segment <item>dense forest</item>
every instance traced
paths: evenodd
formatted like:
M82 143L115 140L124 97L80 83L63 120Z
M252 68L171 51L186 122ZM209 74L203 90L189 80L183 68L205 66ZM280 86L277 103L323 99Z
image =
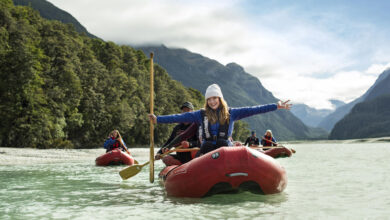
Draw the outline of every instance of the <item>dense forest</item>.
M46 148L85 148L100 147L109 132L114 129L119 129L128 146L146 145L149 141L149 122L146 116L149 109L149 71L150 61L142 51L93 38L78 33L72 25L41 18L38 12L29 7L21 6L14 6L12 0L0 0L0 116L2 120L0 131L0 146ZM155 110L156 115L178 113L180 104L189 100L199 109L204 102L204 97L198 90L186 88L180 83L171 79L167 72L159 66L155 65ZM155 132L155 140L157 144L162 143L168 136L173 125L157 125ZM243 123L236 123L235 139L243 139L248 134L247 125Z

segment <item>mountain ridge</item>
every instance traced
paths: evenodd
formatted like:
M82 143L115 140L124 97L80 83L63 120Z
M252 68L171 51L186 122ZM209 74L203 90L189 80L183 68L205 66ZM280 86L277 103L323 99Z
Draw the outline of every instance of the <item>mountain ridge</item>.
M57 7L53 4L45 0L13 0L14 4L17 6L28 6L34 8L34 9L39 11L40 15L44 18L51 20L57 20L63 23L67 24L71 24L75 27L76 31L80 33L84 33L88 36L93 38L97 38L96 36L87 31L87 30L83 25L79 23L77 19L75 18L69 13Z
M291 110L291 112L303 122L307 125L313 127L319 127L319 123L327 116L336 110L328 109L319 109L313 108L305 104L299 103L296 104L294 104L294 106ZM336 109L344 105L345 105L345 103L341 101L332 99L333 100L329 100L332 104L332 106Z
M328 131L331 131L334 125L350 112L350 111L356 104L366 100L366 98L371 91L375 86L389 75L390 75L390 69L387 69L381 73L373 85L361 96L351 102L344 105L338 108L332 113L325 117L319 124L320 127L324 128Z
M182 48L169 48L163 45L157 46L137 46L136 48L143 50L146 53L154 52L156 62L167 70L173 79L180 81L185 86L197 89L204 94L207 86L213 83L219 84L226 100L231 107L238 107L262 104L274 103L278 101L271 92L264 88L259 79L246 72L241 66L235 63L231 63L224 65L214 60ZM253 116L248 119L244 120L250 124L251 128L261 134L268 129L275 130L279 140L311 139L326 137L326 132L306 126L295 116L291 112L285 111L278 111L276 112Z
M342 139L365 138L386 136L390 136L390 69L383 72L379 78L365 95L365 100L355 105L345 117L336 123L329 136L329 139Z

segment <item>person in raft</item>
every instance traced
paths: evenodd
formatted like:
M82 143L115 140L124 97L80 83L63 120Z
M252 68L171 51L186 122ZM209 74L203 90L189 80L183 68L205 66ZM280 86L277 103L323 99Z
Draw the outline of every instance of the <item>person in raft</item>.
M185 123L183 122L191 123L195 122L199 127L199 135L202 142L201 148L197 155L199 156L223 146L232 146L232 134L234 126L234 121L254 115L268 112L280 109L290 109L291 104L287 104L289 101L271 104L237 108L229 108L223 97L220 87L216 84L212 84L206 89L205 98L206 102L203 109L196 111L179 114L160 116L156 116L153 114L148 114L149 118L155 123Z
M175 126L170 136L164 145L160 149L155 156L155 160L161 159L161 155L166 152L171 148L179 145L183 141L188 141L188 147L192 148L198 145L197 125L194 123L188 123L184 122L186 123L181 123ZM186 163L192 159L191 152L178 152L175 154L170 154L162 158L162 160L166 166L175 165L180 165ZM192 112L194 108L193 104L190 102L184 102L180 108L182 113L188 112Z
M106 149L106 152L109 152L115 149L119 148L123 151L125 150L124 147L126 147L127 148L125 143L122 138L118 130L114 130L112 131L111 131L104 144L104 148Z
M253 131L251 132L251 136L247 138L245 143L244 144L245 147L248 143L248 146L258 146L260 144L259 140L260 139L256 137L256 133L257 132Z
M272 131L271 130L267 130L262 138L261 142L262 146L277 146L276 140L275 139L272 134Z

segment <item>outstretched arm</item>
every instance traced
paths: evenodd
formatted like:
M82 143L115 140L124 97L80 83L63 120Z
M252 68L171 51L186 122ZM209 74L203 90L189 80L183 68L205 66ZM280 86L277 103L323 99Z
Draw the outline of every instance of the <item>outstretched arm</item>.
M202 119L200 111L199 110L197 111L191 112L187 112L179 114L167 115L157 116L153 114L148 114L149 119L152 120L153 123L190 123L194 122L200 124Z
M288 110L290 109L292 105L287 103L291 100L289 100L284 102L280 101L278 103L272 104L254 106L237 108L231 108L230 112L231 116L231 119L234 121L239 120L243 118L249 117L254 115L268 112L277 110L278 109L284 109Z

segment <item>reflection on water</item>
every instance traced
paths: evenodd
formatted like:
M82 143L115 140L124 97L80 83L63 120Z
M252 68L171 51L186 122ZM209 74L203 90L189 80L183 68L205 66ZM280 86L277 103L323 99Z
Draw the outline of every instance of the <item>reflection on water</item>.
M388 186L390 165L387 161L390 156L390 143L333 143L300 143L293 146L297 151L291 158L277 159L286 169L288 177L288 185L283 193L272 195L259 195L246 192L234 194L221 194L203 198L183 198L167 197L163 187L157 179L157 172L163 168L161 161L156 162L156 174L155 183L149 183L149 170L146 166L139 174L123 182L117 173L126 166L106 167L98 167L94 165L94 159L104 152L104 149L84 150L44 150L0 148L0 219L51 219L55 218L76 219L184 219L241 219L274 218L278 219L291 218L307 219L330 218L385 218L389 215L390 191ZM148 161L148 149L131 149L134 156L142 163Z

